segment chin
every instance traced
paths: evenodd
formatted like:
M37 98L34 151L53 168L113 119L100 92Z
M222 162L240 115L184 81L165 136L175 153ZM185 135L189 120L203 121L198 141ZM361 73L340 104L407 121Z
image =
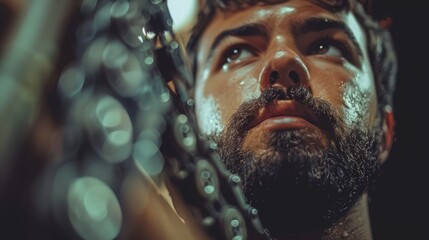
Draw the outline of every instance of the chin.
M299 121L306 127L292 128L292 124L277 125L275 130L259 125L254 126L251 130L246 130L262 106L280 94L261 94L261 100L251 101L243 104L232 117L228 126L221 134L218 143L219 154L228 169L241 177L243 189L248 202L259 210L262 222L271 231L275 232L278 236L288 234L293 229L298 232L316 232L334 223L351 208L367 189L379 169L380 164L378 158L383 135L381 120L375 127L370 129L363 126L349 126L345 124L336 110L326 102L311 98L309 91L300 91L296 90L290 97L298 100L312 111L322 125L324 129Z
M315 231L328 227L342 216L346 211L350 209L365 191L379 167L377 158L378 154L379 134L366 132L356 129L336 135L336 140L329 140L321 131L305 128L291 131L272 131L255 138L255 133L249 132L242 140L227 145L223 144L220 150L221 155L230 171L239 175L242 179L244 193L249 203L259 210L263 223L272 231L287 234L289 230L308 232ZM327 146L324 142L328 142Z
M320 154L320 152L327 149L330 141L326 135L318 128L301 128L299 129L292 129L269 131L255 131L251 130L247 132L246 136L243 140L242 147L242 151L249 153L253 156L254 161L261 161L261 163L254 163L255 165L266 164L263 162L273 162L294 160L286 155L291 155L296 156L309 154L312 159L314 154ZM307 158L303 156L303 161Z

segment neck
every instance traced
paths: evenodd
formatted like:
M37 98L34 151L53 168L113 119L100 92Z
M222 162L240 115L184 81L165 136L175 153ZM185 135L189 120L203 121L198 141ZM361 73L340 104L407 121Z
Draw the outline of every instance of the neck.
M370 221L369 217L368 208L367 196L365 193L348 212L334 224L330 227L321 232L317 233L307 234L298 234L291 236L285 236L274 238L277 240L345 240L372 240Z

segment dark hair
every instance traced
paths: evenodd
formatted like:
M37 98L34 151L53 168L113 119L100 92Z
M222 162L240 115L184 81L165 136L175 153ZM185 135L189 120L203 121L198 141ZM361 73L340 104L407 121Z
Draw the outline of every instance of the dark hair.
M356 0L311 0L315 3L333 12L345 10L351 10L355 15L359 22L364 28L367 37L368 51L374 74L380 111L384 111L385 106L393 106L393 98L395 87L397 68L397 59L391 36L387 29L381 27L377 21L367 13L360 2ZM273 4L285 1L286 0L267 0L263 1L259 0L206 0L199 13L195 26L193 27L191 35L187 44L187 49L192 62L193 74L196 75L196 61L195 52L200 36L215 14L216 10L227 11L235 10L258 4Z

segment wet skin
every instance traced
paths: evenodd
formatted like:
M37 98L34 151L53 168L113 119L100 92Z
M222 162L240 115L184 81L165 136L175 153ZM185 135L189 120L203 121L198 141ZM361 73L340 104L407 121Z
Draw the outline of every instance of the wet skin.
M201 37L197 51L197 82L195 91L197 119L201 131L206 135L219 136L226 127L230 118L245 101L259 97L262 91L269 87L278 87L286 90L292 86L300 84L308 87L313 97L329 102L338 112L348 126L356 126L368 129L374 126L377 113L376 94L373 75L368 58L364 33L351 13L333 13L308 1L292 0L283 3L255 6L234 12L218 12L208 26ZM249 125L247 134L244 139L243 148L250 149L255 153L262 152L266 149L263 138L270 131L310 128L320 135L320 142L324 145L331 140L327 131L314 115L303 106L292 100L276 100L268 107L261 108L256 116Z
M367 51L366 34L351 11L332 12L309 0L290 0L281 3L271 4L261 4L234 11L218 10L201 35L196 48L196 76L195 97L198 125L202 133L211 137L218 143L220 156L230 171L242 177L242 185L247 200L260 211L261 219L269 231L279 239L342 239L341 233L346 232L350 239L372 239L366 202L366 190L381 165L387 157L392 143L393 129L393 115L390 108L386 107L383 112L379 112L374 76Z

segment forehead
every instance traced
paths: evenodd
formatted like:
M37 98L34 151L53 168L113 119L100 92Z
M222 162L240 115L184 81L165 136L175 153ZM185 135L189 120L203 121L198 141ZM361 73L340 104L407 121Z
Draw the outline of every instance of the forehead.
M347 15L350 15L350 11L347 12L343 11L335 12L330 8L320 4L321 0L290 0L288 1L276 1L276 3L262 3L236 10L227 9L217 10L214 16L208 24L201 36L199 43L199 50L197 54L197 60L199 61L203 59L207 56L207 52L214 40L221 32L249 23L261 23L267 26L267 29L285 31L290 31L288 23L297 23L311 17L320 17L329 18L335 20L343 21L347 24L351 24L347 20Z

